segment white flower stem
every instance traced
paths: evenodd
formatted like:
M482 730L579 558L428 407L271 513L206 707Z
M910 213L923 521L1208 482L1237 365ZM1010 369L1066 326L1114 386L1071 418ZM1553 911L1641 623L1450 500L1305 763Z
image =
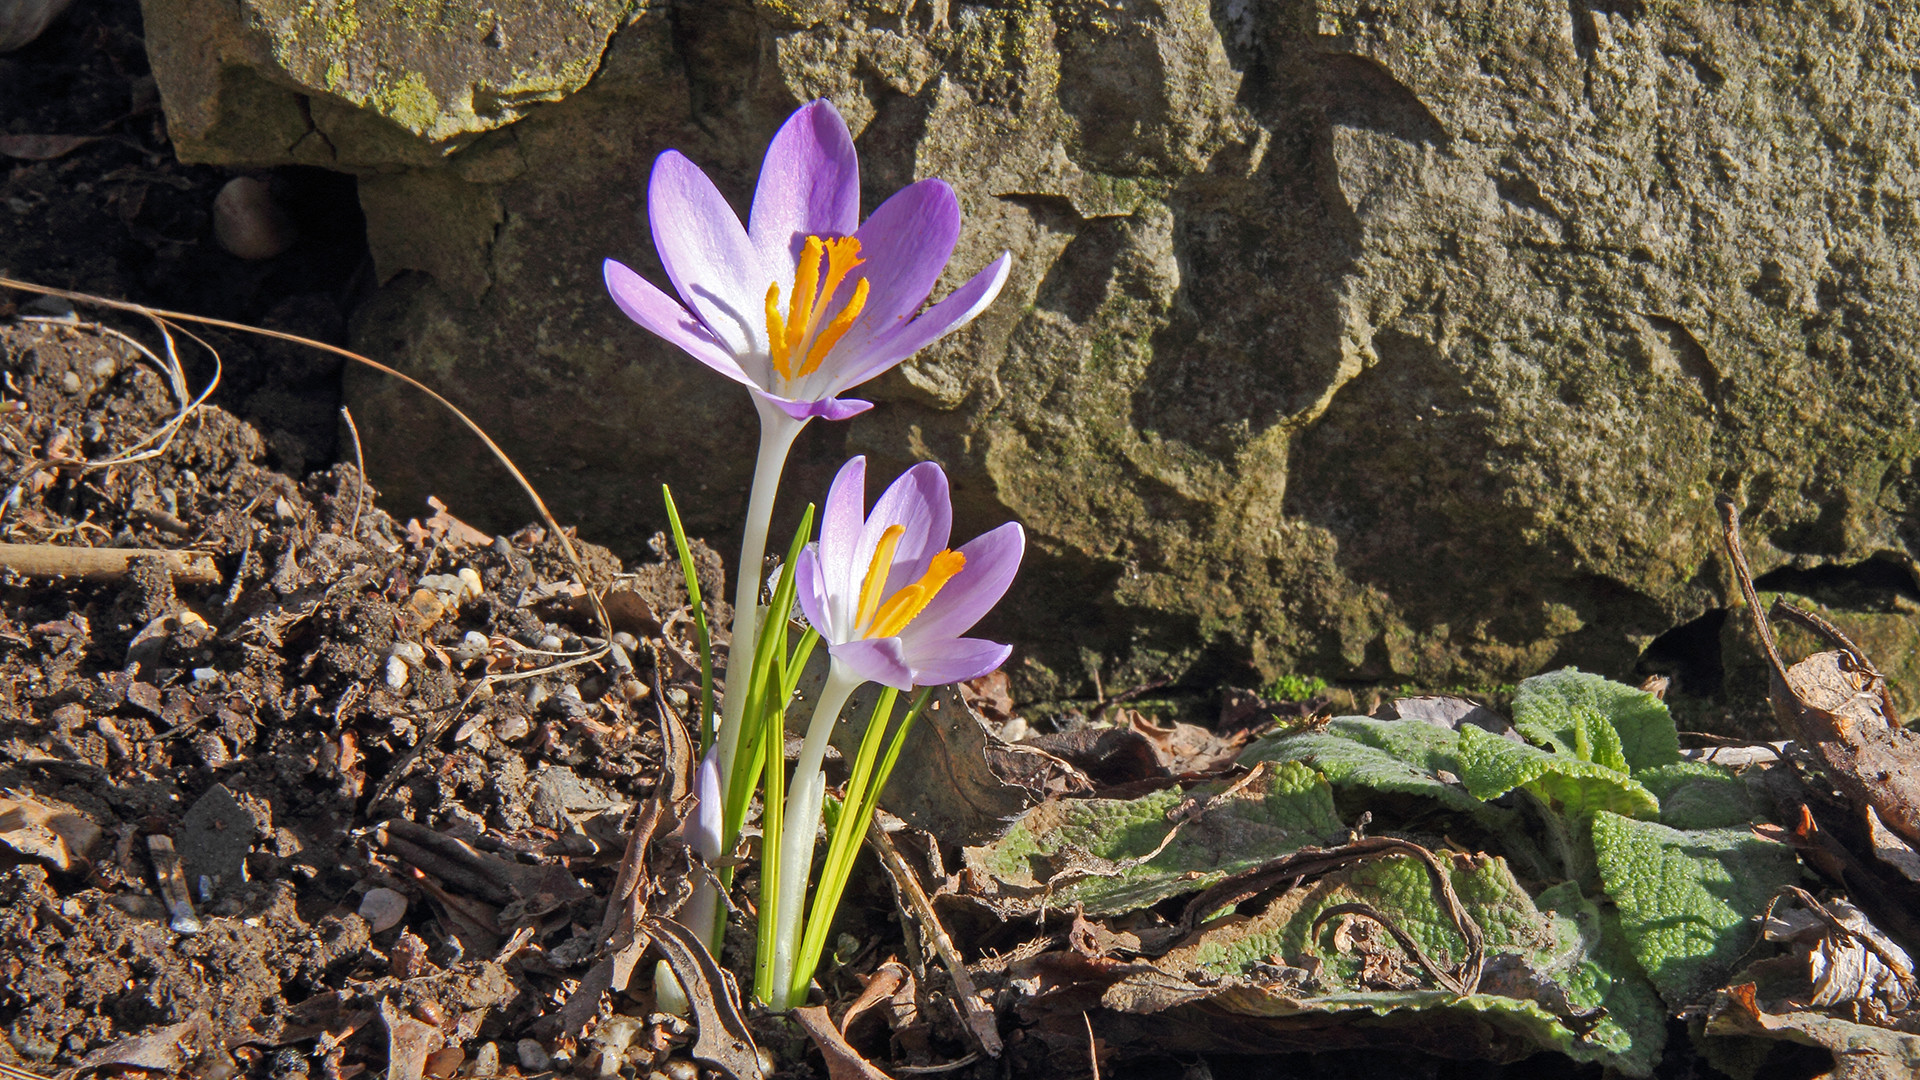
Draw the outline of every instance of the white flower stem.
M720 728L717 736L719 773L723 787L730 780L741 739L741 721L751 680L750 666L755 655L759 629L758 602L766 543L777 489L791 445L805 424L756 399L761 421L761 436L751 489L736 582L729 659Z
M769 1004L776 1009L793 1008L804 989L792 986L806 892L814 846L823 807L824 779L822 764L834 725L849 697L864 681L837 660L832 660L788 787L787 807L779 839L780 877L776 908L774 958L772 966L773 985L761 989Z

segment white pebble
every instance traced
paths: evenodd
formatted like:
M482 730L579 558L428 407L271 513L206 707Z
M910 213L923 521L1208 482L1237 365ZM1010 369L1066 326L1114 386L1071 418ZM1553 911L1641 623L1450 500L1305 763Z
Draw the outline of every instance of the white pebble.
M402 659L411 666L417 667L424 664L426 653L424 647L418 643L409 641L395 642L391 649L391 655Z
M390 655L386 662L385 671L386 681L389 687L396 691L403 689L408 683L410 676L410 670L404 659L397 655Z
M469 1074L478 1077L489 1077L498 1075L500 1066L500 1050L497 1043L488 1042L482 1044L476 1052Z
M451 653L456 662L462 665L468 664L487 656L490 650L490 643L487 636L477 631L468 631Z
M1013 717L1002 726L999 736L1006 743L1019 743L1029 736L1030 730L1027 721L1021 717Z
M542 651L553 652L559 652L564 648L564 641L555 634L546 634L538 641L536 648Z
M552 1058L538 1041L530 1039L520 1039L515 1048L522 1068L531 1071L545 1071L551 1067Z
M484 592L484 585L478 572L471 567L462 567L458 572L458 577L465 587L462 597L462 601L480 597Z
M403 894L387 888L374 888L364 895L358 909L360 916L367 921L372 932L378 934L397 925L404 918L409 903Z
M63 391L68 394L78 394L82 388L82 383L77 373L70 370L63 374L61 384Z

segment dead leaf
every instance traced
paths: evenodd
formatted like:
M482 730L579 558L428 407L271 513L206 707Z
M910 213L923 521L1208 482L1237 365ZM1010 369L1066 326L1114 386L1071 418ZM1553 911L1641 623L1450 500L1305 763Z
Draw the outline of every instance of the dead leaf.
M665 959L686 995L697 1022L697 1036L692 1052L694 1057L724 1071L739 1080L761 1080L763 1075L757 1050L740 1009L739 991L731 973L718 965L697 935L676 921L648 915L639 921L655 947Z
M1920 1073L1920 1036L1841 1019L1813 1011L1768 1012L1758 1003L1755 984L1746 983L1719 993L1709 1011L1705 1032L1711 1036L1757 1036L1818 1045L1834 1053L1834 1069L1823 1075L1822 1080L1909 1080Z
M50 800L45 802L16 791L0 797L0 841L22 856L43 861L62 872L69 872L85 863L87 854L102 835L101 829L88 817L73 807Z
M201 1053L212 1033L208 1019L203 1013L196 1013L185 1021L138 1036L123 1039L88 1055L66 1076L71 1080L95 1069L106 1067L129 1068L176 1076L184 1067L187 1059Z
M425 547L429 541L443 541L454 547L490 545L494 540L491 536L467 524L451 514L445 504L435 496L429 496L427 502L434 512L424 524L415 519L410 519L406 528L409 541L416 547Z
M380 1014L388 1032L388 1067L387 1080L422 1080L429 1054L440 1046L445 1039L438 1029L403 1014L391 1000L383 1000L380 1004Z
M888 1075L874 1066L848 1044L834 1025L826 1009L820 1006L809 1006L795 1009L792 1014L806 1030L824 1057L830 1080L893 1080Z
M35 161L54 160L97 140L98 136L84 136L53 134L18 134L14 135L0 135L0 154L20 160Z

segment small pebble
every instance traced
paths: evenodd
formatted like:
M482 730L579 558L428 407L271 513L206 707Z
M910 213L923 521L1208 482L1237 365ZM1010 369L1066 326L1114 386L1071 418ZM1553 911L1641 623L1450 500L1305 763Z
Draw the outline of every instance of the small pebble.
M274 198L267 182L250 177L237 177L224 185L216 197L213 208L213 224L215 236L221 247L237 257L250 260L271 258L284 252L294 243L297 233L285 211Z
M477 631L468 631L451 653L456 662L463 665L474 662L486 656L490 650L490 643L487 636Z
M385 674L387 685L397 692L406 686L410 677L410 670L404 659L397 654L388 656L385 668Z
M665 1064L664 1071L670 1080L698 1080L698 1069L694 1062L683 1059L671 1059Z
M529 704L532 708L538 709L553 693L552 689L545 682L532 682L525 693Z
M484 585L478 572L473 567L462 567L458 572L458 578L466 587L463 594L462 600L476 598L484 594Z
M481 1077L497 1076L500 1069L500 1050L497 1043L488 1042L482 1044L476 1052L469 1073L474 1076Z
M77 373L70 370L62 375L61 385L64 392L68 394L78 394L82 388L82 383Z
M548 652L561 652L564 646L563 640L555 634L548 634L540 638L536 645L537 649Z
M109 378L116 374L118 369L118 361L111 357L105 357L94 361L91 368L91 372L95 379L102 380Z
M552 1058L536 1039L520 1039L516 1046L517 1055L522 1068L529 1071L542 1072L551 1068Z
M494 722L494 734L504 742L513 742L527 736L531 729L530 720L522 715L505 715Z
M1027 738L1030 733L1029 725L1023 717L1015 717L1010 719L1002 726L999 737L1006 743L1018 743Z
M219 673L217 669L204 667L192 669L191 676L194 682L199 683L209 682L217 678Z
M364 895L358 909L360 916L367 921L372 932L378 934L399 924L404 917L408 907L408 902L405 896L397 891L385 888L374 888Z
M638 650L639 642L632 634L625 631L617 631L613 636L612 641L622 649L630 656Z
M417 642L407 641L400 641L393 644L390 651L391 655L402 659L411 666L417 667L424 664L426 652L423 646Z

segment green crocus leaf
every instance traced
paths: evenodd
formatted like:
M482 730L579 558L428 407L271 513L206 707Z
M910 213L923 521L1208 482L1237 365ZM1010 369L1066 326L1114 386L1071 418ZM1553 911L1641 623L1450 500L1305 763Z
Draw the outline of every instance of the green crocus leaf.
M1560 753L1629 774L1680 761L1676 727L1663 701L1649 693L1571 668L1524 680L1517 689L1513 705L1515 728L1529 740Z
M1685 1007L1720 985L1753 942L1753 919L1780 888L1797 880L1798 866L1791 848L1737 828L1687 831L1602 811L1593 818L1591 833L1597 866L1606 891L1614 902L1633 953L1671 1010Z

